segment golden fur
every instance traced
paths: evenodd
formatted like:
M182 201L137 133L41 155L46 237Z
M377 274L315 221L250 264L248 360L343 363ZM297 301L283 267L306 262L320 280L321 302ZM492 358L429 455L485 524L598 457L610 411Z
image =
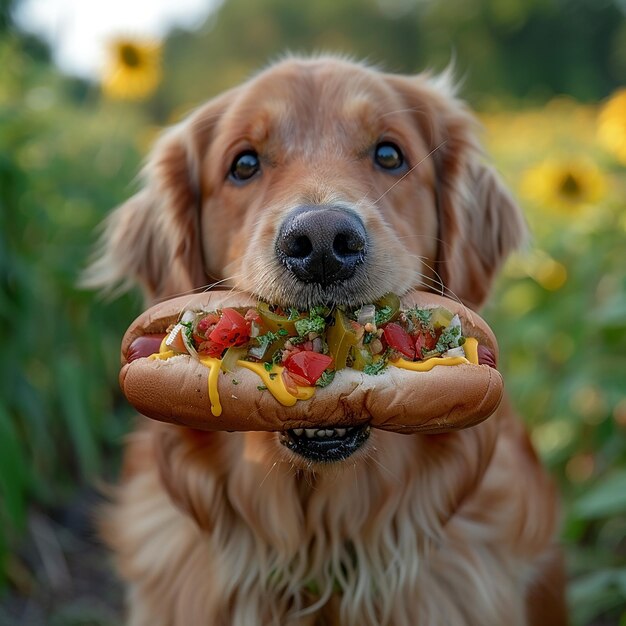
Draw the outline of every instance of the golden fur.
M494 416L473 429L432 436L408 436L375 431L362 449L344 461L327 465L311 464L279 445L277 433L208 433L155 423L142 423L128 441L124 474L114 503L102 518L103 531L129 589L129 623L133 626L260 625L431 626L559 626L566 623L560 555L554 544L558 518L554 488L537 460L523 428L505 402ZM90 270L90 283L105 287L125 280L143 285L148 303L220 281L277 302L302 305L323 298L360 303L417 286L445 292L476 308L484 303L497 268L524 237L523 217L491 169L483 164L472 116L441 78L395 76L335 58L288 59L206 104L159 140L146 168L144 188L110 217L101 254ZM273 244L281 221L295 205L331 204L355 211L364 223L372 245L360 277L320 293L315 286L298 284L276 259ZM384 139L402 147L410 167L401 177L372 167L372 147ZM237 154L253 147L262 157L262 175L240 186L227 179L230 165Z

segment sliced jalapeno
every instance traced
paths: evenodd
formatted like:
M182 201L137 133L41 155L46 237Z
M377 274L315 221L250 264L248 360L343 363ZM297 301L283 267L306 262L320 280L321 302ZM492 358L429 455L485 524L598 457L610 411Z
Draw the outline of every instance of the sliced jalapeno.
M336 370L347 367L347 363L351 356L351 349L357 346L358 340L355 332L348 317L344 311L336 309L333 313L334 323L327 326L327 330L326 337L330 354L333 356Z
M399 298L396 294L388 293L375 302L376 310L375 317L376 325L379 326L379 325L393 321L397 318L400 312L401 303Z
M281 328L287 331L289 336L297 336L298 334L295 327L295 322L300 319L303 319L307 315L301 314L291 320L289 316L281 315L270 310L270 308L268 304L264 302L258 302L257 310L266 328L273 332L278 332Z
M453 318L453 313L443 307L439 306L434 308L430 312L430 324L434 329L445 328L449 325Z
M362 371L369 365L371 364L373 359L370 351L365 347L353 346L351 351L352 361L352 367L357 370Z

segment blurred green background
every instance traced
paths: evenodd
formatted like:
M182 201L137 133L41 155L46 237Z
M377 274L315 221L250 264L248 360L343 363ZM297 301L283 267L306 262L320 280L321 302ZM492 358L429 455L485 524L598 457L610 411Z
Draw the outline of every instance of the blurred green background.
M102 625L120 623L121 593L89 522L100 497L94 486L115 479L124 434L132 427L132 414L117 390L118 348L122 333L142 306L137 292L109 302L75 287L104 215L135 191L134 177L159 128L178 119L193 106L241 80L283 52L333 51L379 63L391 71L412 72L429 66L441 71L453 57L465 96L482 119L486 149L525 208L534 237L528 250L510 260L486 314L501 342L502 366L514 402L526 419L540 453L560 484L564 506L562 538L567 551L574 625L626 625L626 71L626 4L621 0L320 0L312 4L283 0L228 0L196 31L173 30L159 49L128 40L118 45L112 68L101 85L62 75L52 63L45 43L19 30L10 16L17 2L0 0L0 342L5 348L0 373L0 624Z

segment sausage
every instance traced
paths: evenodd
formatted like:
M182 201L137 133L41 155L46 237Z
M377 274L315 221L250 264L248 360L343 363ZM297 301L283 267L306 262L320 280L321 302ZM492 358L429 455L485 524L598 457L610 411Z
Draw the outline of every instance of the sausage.
M411 371L400 367L401 362L391 363L379 374L373 375L348 367L338 370L332 382L325 387L298 387L299 399L286 389L279 371L269 373L263 366L240 362L233 372L221 372L219 360L200 360L187 354L177 354L164 359L147 356L157 351L167 330L178 321L185 310L214 310L226 307L255 307L258 303L251 295L229 291L216 291L189 297L174 298L150 308L132 323L122 341L121 387L128 400L139 412L153 419L205 430L248 431L280 431L297 428L346 427L368 424L374 427L401 433L437 433L476 425L495 412L503 393L503 377L495 368L499 348L492 331L480 316L463 305L438 295L413 290L401 298L403 308L418 306L429 309L443 307L460 317L464 336L477 340L475 363L460 358L458 364L444 365L442 358L428 371Z

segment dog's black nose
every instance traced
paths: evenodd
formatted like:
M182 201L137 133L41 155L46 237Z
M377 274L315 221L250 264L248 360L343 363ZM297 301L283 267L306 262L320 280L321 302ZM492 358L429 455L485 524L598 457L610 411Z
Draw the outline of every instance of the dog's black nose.
M337 207L320 205L298 207L289 214L281 226L276 244L277 254L283 264L300 280L307 283L318 283L325 286L338 281L346 280L353 275L357 266L364 261L367 247L367 237L365 228L360 218L347 210Z

